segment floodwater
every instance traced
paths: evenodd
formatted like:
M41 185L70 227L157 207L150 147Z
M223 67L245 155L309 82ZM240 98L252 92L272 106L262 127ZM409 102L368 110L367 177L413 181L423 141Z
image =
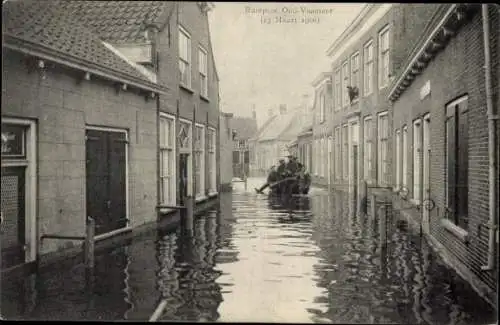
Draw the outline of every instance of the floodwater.
M192 236L185 235L180 229L169 231L154 230L128 241L121 246L98 253L94 278L87 279L81 261L69 260L21 280L2 281L0 310L4 319L75 320L128 320L147 321L156 313L159 321L286 322L430 324L490 324L496 322L496 313L471 288L432 253L429 247L402 227L392 227L385 247L379 244L377 221L350 216L344 196L338 193L329 197L324 190L312 189L308 197L294 199L293 209L283 207L279 202L269 201L266 195L257 195L253 190L263 179L250 179L246 192L242 183L235 183L233 193L221 194L220 211L211 211L196 219Z

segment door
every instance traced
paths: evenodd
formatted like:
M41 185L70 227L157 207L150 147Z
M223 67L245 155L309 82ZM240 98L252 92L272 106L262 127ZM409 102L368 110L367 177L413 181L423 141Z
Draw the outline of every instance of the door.
M352 150L352 178L353 198L353 208L356 209L358 205L357 206L358 196L358 181L359 183L358 176L358 145L353 145Z
M430 150L431 152L430 143L430 116L424 117L423 140L423 203L427 205L425 200L431 200L430 193ZM429 234L429 215L430 211L423 205L423 229Z
M105 233L125 227L127 223L126 200L126 146L127 140L125 132L119 132L96 130L88 129L86 133L86 171L87 215L93 217L96 223L96 235Z
M25 235L26 231L25 224L25 167L8 167L2 168L1 185L1 252L2 256L1 265L1 269L8 268L25 262Z
M180 199L180 204L183 205L185 201L185 198L188 194L188 168L189 168L188 164L189 154L183 153L182 152L179 156L180 161L179 164L179 177Z

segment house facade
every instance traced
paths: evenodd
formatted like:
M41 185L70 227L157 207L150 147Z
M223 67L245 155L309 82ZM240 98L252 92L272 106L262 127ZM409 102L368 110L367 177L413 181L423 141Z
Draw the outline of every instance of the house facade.
M157 120L156 98L167 92L166 87L158 86L141 67L120 57L94 33L88 29L71 13L48 2L21 2L4 3L3 9L2 132L2 155L1 228L2 270L12 269L36 261L41 255L79 245L81 241L44 238L48 235L83 236L89 216L95 220L96 241L156 220ZM61 34L50 30L64 30ZM79 46L67 46L73 42Z
M91 1L67 1L64 5L67 9L79 12L84 23L92 28L102 39L115 47L119 53L129 60L140 65L155 78L158 84L168 88L168 93L160 97L157 104L159 137L158 142L159 151L158 160L158 200L157 204L160 214L168 214L176 210L171 208L182 204L187 196L193 196L197 203L217 195L219 184L218 166L219 162L218 132L219 120L219 82L213 54L208 21L208 13L214 6L209 2L146 2L108 1L104 3Z
M315 94L312 113L313 119L312 133L313 141L312 154L313 158L312 165L312 183L317 186L328 187L330 184L330 169L332 161L331 157L332 139L332 131L328 122L332 117L331 100L332 102L332 92L331 73L324 72L319 74L312 84Z
M409 222L422 230L429 240L446 260L488 300L495 305L498 280L498 222L499 200L498 145L499 131L498 120L491 120L492 116L498 115L500 68L498 57L500 51L499 12L493 5L485 5L484 12L481 5L446 5L434 5L432 19L418 33L421 37L414 45L411 52L402 63L388 94L393 108L393 187L403 195L401 199L396 200L399 205L406 207L404 214ZM413 17L423 16L422 8L413 8ZM416 33L408 28L407 33Z
M233 131L233 138L232 165L233 175L242 179L249 176L250 172L250 156L251 156L249 140L254 137L257 131L257 124L255 110L253 113L253 117L249 118L241 117L233 117L231 121L231 127Z

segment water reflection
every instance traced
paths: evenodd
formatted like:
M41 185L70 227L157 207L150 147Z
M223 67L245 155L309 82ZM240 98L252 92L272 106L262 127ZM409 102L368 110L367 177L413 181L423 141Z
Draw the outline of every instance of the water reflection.
M182 235L182 230L152 230L120 246L98 253L94 275L87 281L84 266L75 258L22 279L2 279L2 317L10 319L72 320L129 320L146 321L158 310L161 321L222 321L372 323L450 324L486 324L495 321L495 313L464 282L437 259L426 243L411 235L404 226L390 228L386 245L380 245L378 219L353 213L348 197L340 192L329 193L313 188L308 197L298 197L288 202L278 201L236 187L234 192L221 195L219 208L195 219L191 236ZM254 189L251 182L247 188Z

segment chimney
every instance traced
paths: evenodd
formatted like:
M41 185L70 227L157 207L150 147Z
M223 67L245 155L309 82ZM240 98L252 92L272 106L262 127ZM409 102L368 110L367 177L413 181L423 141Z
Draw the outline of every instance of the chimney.
M287 108L286 109L286 104L280 104L279 109L280 115L282 115L286 114Z

